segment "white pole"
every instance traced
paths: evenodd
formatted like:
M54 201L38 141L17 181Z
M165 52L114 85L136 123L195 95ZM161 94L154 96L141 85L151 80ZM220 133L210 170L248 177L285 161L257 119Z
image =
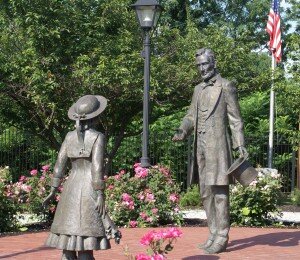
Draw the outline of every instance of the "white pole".
M274 105L275 101L274 84L274 73L276 65L275 58L273 54L272 55L272 81L270 95L270 107L269 126L269 137L268 156L268 168L272 168L273 154L273 149L274 123Z

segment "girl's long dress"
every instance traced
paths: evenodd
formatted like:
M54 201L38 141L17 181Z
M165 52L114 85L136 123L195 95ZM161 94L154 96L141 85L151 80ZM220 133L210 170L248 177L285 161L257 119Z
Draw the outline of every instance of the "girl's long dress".
M99 174L99 168L103 170L103 162L104 138L102 134L92 130L85 132L85 150L78 153L80 148L75 131L68 133L67 137L62 145L54 171L54 177L62 177L67 160L71 159L72 166L71 171L63 187L63 191L55 213L54 221L51 227L51 232L46 242L46 246L54 247L61 249L77 251L91 250L110 249L110 244L106 232L110 228L105 219L103 219L95 209L97 197L96 191L93 188L92 183L95 179L94 174ZM101 161L99 166L99 159Z

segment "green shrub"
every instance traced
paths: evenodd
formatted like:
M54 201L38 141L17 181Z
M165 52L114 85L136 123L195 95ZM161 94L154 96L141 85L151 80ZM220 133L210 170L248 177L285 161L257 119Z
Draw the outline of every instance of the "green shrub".
M11 177L8 166L4 168L0 168L0 221L0 233L15 230L17 227L17 223L16 216L18 209L18 204L14 202L14 200L10 197L8 192L7 191L7 187L11 185Z
M244 187L239 184L231 187L230 202L230 211L231 221L233 225L262 226L271 224L280 213L278 207L278 203L280 199L281 195L280 189L281 187L281 182L280 175L267 169L260 169L257 179L251 183L248 187Z
M115 176L111 176L106 179L107 188L106 189L106 202L108 209L110 215L116 224L120 226L135 227L145 227L169 224L175 224L180 225L182 221L182 216L179 212L178 201L179 203L179 185L175 183L169 170L162 166L154 166L148 169L142 168L138 163L134 165L133 178L130 173L122 170Z
M192 186L188 188L186 192L181 194L180 201L180 207L184 208L193 207L197 207L201 206L201 200L200 196L199 187L198 185L192 185Z
M290 199L292 204L296 206L300 206L300 190L296 188L297 189L295 189L291 192Z

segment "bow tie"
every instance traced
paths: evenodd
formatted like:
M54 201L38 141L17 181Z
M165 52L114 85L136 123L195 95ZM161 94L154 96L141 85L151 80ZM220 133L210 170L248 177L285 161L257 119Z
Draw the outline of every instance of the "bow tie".
M206 81L208 82L203 82L205 83L204 88L211 86L215 85L214 84L214 82L212 81Z

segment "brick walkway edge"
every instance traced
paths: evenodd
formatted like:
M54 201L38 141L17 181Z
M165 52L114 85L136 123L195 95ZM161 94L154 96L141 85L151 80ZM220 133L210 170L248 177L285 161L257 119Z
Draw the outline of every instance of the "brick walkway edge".
M182 227L183 236L179 238L175 246L174 250L169 253L168 260L204 260L231 259L229 260L240 259L255 259L264 260L279 259L296 260L300 259L300 229L253 228L231 228L230 235L230 241L226 252L216 255L206 255L196 245L206 240L208 233L207 227ZM37 233L29 233L0 237L0 259L26 259L30 260L41 259L60 259L62 251L46 247L43 244L49 232L39 232ZM95 251L94 255L96 260L124 260L128 259L124 254L124 249L127 245L132 254L146 251L145 247L139 245L139 239L147 232L152 229L146 228L144 229L138 228L136 229L121 229L123 237L120 245L115 245L112 240L112 249L105 251Z

